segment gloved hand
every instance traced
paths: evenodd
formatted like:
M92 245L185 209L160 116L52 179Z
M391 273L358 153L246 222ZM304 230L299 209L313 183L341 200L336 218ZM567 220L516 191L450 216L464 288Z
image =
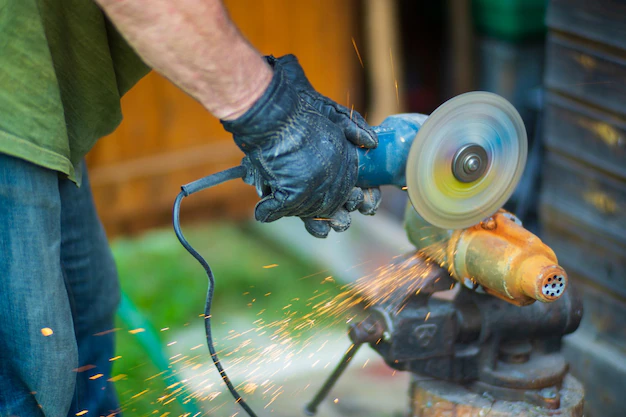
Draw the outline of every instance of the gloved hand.
M339 104L317 92L309 82L295 55L290 54L279 58L271 56L267 57L268 62L279 62L282 66L288 80L294 87L300 96L323 115L342 129L347 139L359 147L374 148L379 144L376 134L359 113ZM350 200L350 204L345 204L349 212L357 209L364 215L374 215L381 202L381 193L378 187L361 189L363 197L361 202L359 190L353 190L354 198ZM308 231L313 228L321 231L330 229L329 221L323 222L308 219L304 221Z
M347 141L342 129L307 103L287 80L283 67L279 62L269 60L274 69L274 76L263 96L242 116L233 121L223 121L224 128L233 134L236 143L244 151L249 162L260 174L271 190L255 207L255 219L264 222L270 222L285 216L298 216L304 220L308 231L318 237L326 237L331 227L339 232L347 229L350 224L348 210L353 210L362 204L363 193L354 187L357 177L357 147ZM376 144L375 135L369 144ZM324 223L329 227L317 227Z

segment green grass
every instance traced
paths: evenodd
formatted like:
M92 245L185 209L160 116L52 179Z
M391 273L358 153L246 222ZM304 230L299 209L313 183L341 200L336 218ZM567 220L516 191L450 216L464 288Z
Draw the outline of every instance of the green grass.
M265 310L262 317L267 321L284 315L283 307L297 298L305 300L317 291L325 276L319 266L308 264L293 257L258 237L231 223L221 223L187 228L185 232L190 243L207 259L215 274L216 284L213 317L219 320L232 318L234 314L252 322L260 311ZM170 229L163 229L132 238L118 239L111 244L118 268L123 291L150 321L155 329L169 327L168 336L200 320L199 316L203 313L207 287L207 278L199 263L186 252ZM147 355L137 342L137 336L129 333L124 323L119 322L117 354L123 357L115 362L114 374L127 375L115 383L127 416L161 415L169 410L171 416L183 415L183 411L176 401L164 406L156 401L158 397L172 381L158 377L145 381L160 371L147 359ZM308 309L301 300L298 307L303 315ZM336 293L337 289L325 283L324 289ZM131 397L147 389L150 391L135 398Z

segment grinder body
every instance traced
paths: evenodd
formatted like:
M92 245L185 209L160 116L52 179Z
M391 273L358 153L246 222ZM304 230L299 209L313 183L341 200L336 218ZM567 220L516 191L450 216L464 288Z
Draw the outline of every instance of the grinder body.
M357 186L364 188L385 185L393 185L399 187L406 187L406 167L410 149L420 128L428 116L414 113L412 114L400 114L389 116L378 126L372 128L377 134L379 141L377 148L373 150L361 148L357 149L359 162Z

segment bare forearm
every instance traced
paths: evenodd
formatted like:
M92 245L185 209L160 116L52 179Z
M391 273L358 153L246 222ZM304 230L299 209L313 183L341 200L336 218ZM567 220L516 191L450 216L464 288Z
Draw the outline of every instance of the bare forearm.
M169 79L204 105L212 114L222 119L233 119L243 114L262 94L271 80L272 71L263 58L242 36L230 20L221 0L96 0L118 29L146 63Z

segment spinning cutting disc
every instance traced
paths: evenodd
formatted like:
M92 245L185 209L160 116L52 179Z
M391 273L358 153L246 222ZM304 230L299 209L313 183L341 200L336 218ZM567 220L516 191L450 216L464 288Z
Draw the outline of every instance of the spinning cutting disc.
M470 92L451 99L436 109L426 120L417 133L409 153L406 171L407 189L412 205L425 220L435 226L447 229L457 229L471 226L496 212L511 196L523 172L527 154L527 135L522 119L514 107L502 97L488 92Z

